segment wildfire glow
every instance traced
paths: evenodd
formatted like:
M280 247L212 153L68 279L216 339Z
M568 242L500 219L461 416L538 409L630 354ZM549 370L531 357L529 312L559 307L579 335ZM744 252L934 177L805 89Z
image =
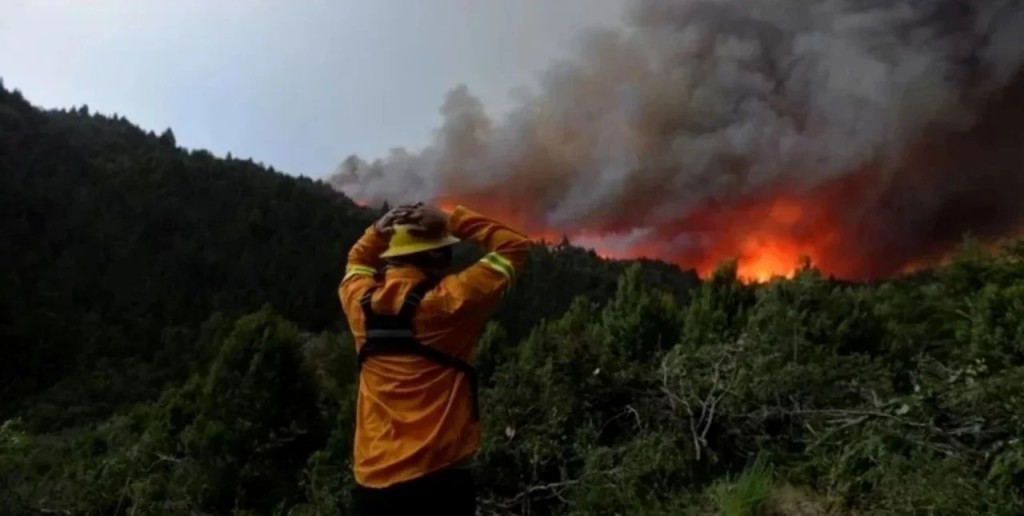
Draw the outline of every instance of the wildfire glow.
M475 206L489 214L525 231L535 241L553 243L567 237L571 242L593 249L597 255L605 259L651 258L672 262L683 268L691 268L707 278L722 261L736 259L738 277L747 282L764 282L776 277L791 277L805 258L816 264L820 261L833 259L825 265L842 271L848 268L837 258L842 255L834 248L840 243L828 212L808 200L793 196L780 196L769 199L756 199L728 207L697 212L681 220L655 228L652 234L623 245L607 233L592 230L560 231L546 228L528 213L513 209L505 202L480 202L481 196L455 196L434 201L441 209L450 210L460 203ZM675 248L669 242L679 234L706 235L711 244L696 248Z
M648 258L673 263L684 269L694 269L702 277L709 277L720 264L727 260L735 260L737 275L743 282L766 282L778 277L790 279L806 260L827 274L850 279L857 279L907 273L941 263L948 253L942 252L918 257L906 263L877 262L857 252L859 247L857 239L844 234L845 227L840 223L843 203L836 200L854 198L862 191L860 186L871 181L870 177L862 176L854 180L846 179L798 194L781 192L771 195L698 210L635 236L625 235L615 230L575 229L566 231L545 227L540 218L519 207L513 197L504 197L485 192L474 195L455 195L433 200L434 204L448 212L462 203L525 232L536 242L554 244L566 238L575 245L591 249L602 259L625 259ZM687 235L703 244L688 247L678 243L680 235Z
M790 243L782 240L767 240L751 236L747 241L746 245L741 255L742 257L738 264L738 276L752 280L766 281L775 276L790 276L799 258L799 253Z

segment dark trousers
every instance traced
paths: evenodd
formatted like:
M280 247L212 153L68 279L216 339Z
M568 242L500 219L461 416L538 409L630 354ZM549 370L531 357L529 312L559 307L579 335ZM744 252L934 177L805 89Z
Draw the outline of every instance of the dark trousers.
M356 486L353 491L353 503L356 516L389 516L437 514L447 516L474 516L476 509L476 492L471 469L466 468L449 468L405 482L380 489Z

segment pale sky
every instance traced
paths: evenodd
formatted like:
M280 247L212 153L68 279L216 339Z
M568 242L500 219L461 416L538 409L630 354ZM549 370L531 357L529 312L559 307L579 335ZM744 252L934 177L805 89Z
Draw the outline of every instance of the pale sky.
M30 102L46 109L87 105L94 111L124 116L144 129L159 132L170 126L181 146L257 160L291 174L323 177L351 152L366 158L382 157L392 146L423 146L440 122L439 109L446 91L464 82L495 115L512 106L509 92L517 87L534 86L538 74L554 61L571 55L582 29L620 24L624 0L0 0L0 74L7 89L19 89Z

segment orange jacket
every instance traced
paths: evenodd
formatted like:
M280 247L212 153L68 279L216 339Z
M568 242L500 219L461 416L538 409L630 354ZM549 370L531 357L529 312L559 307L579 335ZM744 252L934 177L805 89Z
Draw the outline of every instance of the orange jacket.
M480 443L480 424L473 421L469 382L463 374L418 356L372 356L363 366L359 382L354 450L354 470L357 483L370 487L383 487L418 477L467 458L476 452ZM481 245L488 254L467 269L446 277L424 296L414 321L417 340L471 363L474 344L489 316L522 267L528 253L529 241L524 235L461 206L450 214L450 231L455 237ZM371 226L350 251L345 275L339 287L339 296L358 350L365 342L364 316L359 301L369 288L377 286L372 298L372 307L376 313L396 314L408 290L425 277L423 273L412 267L386 268L382 282L373 277L383 263L379 256L388 247L388 240Z

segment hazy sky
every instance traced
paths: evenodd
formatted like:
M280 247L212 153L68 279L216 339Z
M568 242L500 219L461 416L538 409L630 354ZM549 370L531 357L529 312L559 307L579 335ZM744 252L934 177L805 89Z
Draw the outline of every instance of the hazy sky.
M180 145L248 157L293 174L322 177L351 152L367 158L382 156L391 146L422 146L440 121L438 111L445 93L458 83L466 83L494 114L510 107L509 90L531 85L548 64L575 51L575 37L587 27L620 23L623 0L287 0L0 0L0 74L6 87L19 89L32 102L43 107L68 107L86 104L94 111L123 115L147 130L173 129Z

